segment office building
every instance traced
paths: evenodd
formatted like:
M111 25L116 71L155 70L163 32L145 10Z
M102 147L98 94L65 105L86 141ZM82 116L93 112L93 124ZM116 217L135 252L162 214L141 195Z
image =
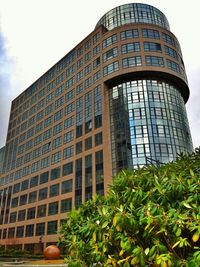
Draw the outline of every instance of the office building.
M17 247L38 252L46 245L56 242L57 237L56 232L61 222L66 218L66 214L73 207L79 207L81 203L89 199L95 194L105 195L108 186L112 181L112 176L124 168L137 168L151 163L161 164L175 159L180 152L186 153L192 151L192 141L185 106L189 96L189 89L181 50L178 40L170 30L169 24L164 14L156 8L145 4L132 3L117 7L106 13L98 22L94 30L83 40L12 102L4 159L3 172L0 182L1 202L0 229L0 245L8 247Z

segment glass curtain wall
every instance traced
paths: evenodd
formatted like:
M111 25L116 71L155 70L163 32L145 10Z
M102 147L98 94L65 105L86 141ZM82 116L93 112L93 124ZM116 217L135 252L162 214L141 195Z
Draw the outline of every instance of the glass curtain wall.
M192 151L192 142L183 98L175 86L165 81L155 80L145 80L140 80L125 82L109 89L109 96L111 123L112 148L113 162L113 175L123 168L137 168L149 164L161 164L175 159L178 153Z

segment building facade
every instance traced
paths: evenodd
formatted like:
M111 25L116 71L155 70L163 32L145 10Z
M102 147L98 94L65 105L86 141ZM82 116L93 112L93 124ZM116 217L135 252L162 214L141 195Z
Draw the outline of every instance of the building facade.
M66 217L66 213L90 198L95 194L106 194L107 187L112 182L112 178L121 168L137 168L151 163L161 164L175 159L178 154L192 151L192 144L185 106L189 96L189 89L181 50L178 40L170 30L169 24L164 14L156 8L148 5L135 3L118 6L107 13L100 19L95 28L89 35L12 102L5 152L3 168L3 174L0 181L1 204L0 213L0 245L8 247L17 247L30 250L39 251L45 246L56 241L57 237L56 232L59 226Z

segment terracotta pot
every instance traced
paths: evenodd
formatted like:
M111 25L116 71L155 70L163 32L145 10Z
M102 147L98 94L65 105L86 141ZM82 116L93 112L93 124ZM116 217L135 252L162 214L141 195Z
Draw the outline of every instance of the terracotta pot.
M60 250L57 246L53 245L51 245L49 246L44 249L44 255L45 259L50 260L52 260L59 259L60 255Z

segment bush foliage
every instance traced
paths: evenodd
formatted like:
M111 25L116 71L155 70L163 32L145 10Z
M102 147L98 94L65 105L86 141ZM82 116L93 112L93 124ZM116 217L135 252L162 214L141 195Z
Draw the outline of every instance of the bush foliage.
M70 267L74 266L78 267L101 266L159 266L163 267L172 266L177 267L182 266L191 267L200 266L200 251L199 247L200 223L200 150L196 149L194 153L186 156L182 155L174 162L163 165L160 167L150 166L136 170L128 171L121 171L113 180L113 184L110 188L106 197L96 196L91 200L82 205L78 210L73 210L67 217L60 230L60 242L66 249L66 260Z

